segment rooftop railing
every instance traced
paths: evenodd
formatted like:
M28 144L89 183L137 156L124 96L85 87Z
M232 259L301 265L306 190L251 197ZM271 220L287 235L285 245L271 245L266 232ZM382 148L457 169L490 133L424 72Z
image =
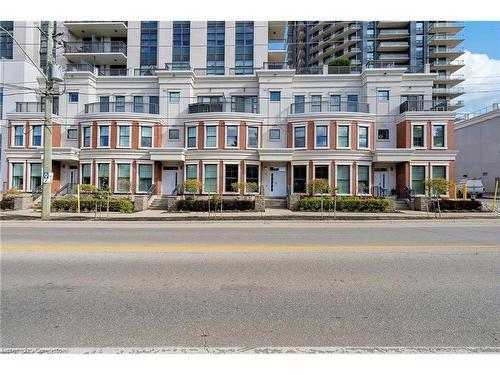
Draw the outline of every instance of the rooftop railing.
M354 65L348 66L337 66L329 65L327 69L329 75L330 74L356 74L361 73L363 67L359 66L352 66Z
M127 54L127 44L122 41L90 41L88 42L84 41L79 42L65 42L65 53L79 53L86 54L109 53L120 53Z
M201 113L226 112L231 112L252 113L256 114L260 113L259 108L258 100L254 101L242 102L233 99L231 100L223 100L219 102L213 103L193 103L188 105L188 113L192 114Z
M80 63L82 64L67 64L66 67L66 71L69 72L94 72L94 66L90 65L92 64L84 63Z
M354 112L369 113L369 107L368 103L364 103L351 101L334 102L328 101L311 101L307 102L300 102L292 103L290 107L290 113L293 114L311 113L334 112Z
M417 112L424 111L448 111L448 102L445 100L440 101L432 100L407 100L400 104L400 113L410 112L417 111Z
M432 91L435 94L459 94L464 92L464 88L462 87L447 87L443 88L433 88Z
M464 39L464 36L461 34L452 35L448 34L434 34L429 37L429 40L436 40L440 41L451 40L459 40Z
M123 112L130 113L155 114L159 114L159 104L152 102L145 101L141 102L97 102L93 103L85 104L84 111L85 114L100 113L119 113Z
M16 107L15 112L20 113L43 113L45 110L45 103L46 102L43 101L39 102L16 102ZM53 110L52 113L58 116L59 112L58 103L54 102L53 106Z
M464 65L464 60L455 60L451 61L448 60L444 61L434 61L429 64L432 65L439 66L458 65Z
M263 69L266 70L280 70L293 69L293 67L286 62L264 62L263 65Z
M128 74L128 69L126 68L109 68L103 69L105 68L99 68L98 71L98 75L101 76L127 76Z
M396 35L405 35L409 34L409 31L406 29L381 29L378 33L379 36Z

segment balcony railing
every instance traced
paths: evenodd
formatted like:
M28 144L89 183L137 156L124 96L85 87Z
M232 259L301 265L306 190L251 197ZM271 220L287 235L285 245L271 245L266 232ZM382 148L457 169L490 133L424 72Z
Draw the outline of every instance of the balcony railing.
M448 34L434 34L429 37L429 41L440 41L457 40L457 41L465 39L463 38L465 37L461 34L452 35Z
M282 70L293 69L293 67L286 62L264 62L263 65L263 69L266 70Z
M432 90L433 94L460 94L464 92L464 88L462 87L448 87L444 88L433 88Z
M390 54L382 53L379 55L379 59L384 61L407 60L409 59L409 55L404 53L400 54Z
M438 53L463 53L465 49L461 48L455 48L439 47L435 47L433 48L429 48L429 54Z
M45 112L45 103L46 102L43 101L39 102L16 102L16 107L15 112L20 113L41 113ZM53 109L52 113L55 115L59 115L59 109L58 102L54 101L53 105Z
M454 22L431 22L429 25L429 29L437 28L452 27L463 27L465 23L456 21Z
M279 40L269 40L268 45L268 50L271 51L286 51L287 49L287 40L285 39L281 39Z
M410 32L406 29L381 29L378 34L379 36L398 35L408 35L409 33Z
M127 76L128 72L128 69L126 68L109 68L105 69L103 68L99 68L98 71L98 75L101 76Z
M401 114L405 112L412 111L448 111L448 102L445 100L440 101L432 100L407 100L400 104L400 112Z
M323 74L323 67L321 66L312 66L308 67L297 67L296 70L296 74L305 74L309 75L310 74Z
M363 67L359 66L352 66L354 65L348 66L337 66L329 65L328 68L328 74L356 74L361 73Z
M440 66L460 65L464 65L464 60L456 60L452 61L434 61L430 63L431 65Z
M369 107L368 103L363 103L351 101L339 102L334 103L329 101L309 101L311 102L295 103L291 104L290 109L290 113L293 114L330 112L354 112L369 113Z
M464 80L464 75L462 74L438 74L435 80Z
M66 67L66 71L69 72L94 72L94 66L90 65L92 64L85 63L81 63L83 64L67 64Z
M159 104L145 101L141 103L133 102L100 102L85 104L84 111L85 114L100 113L119 113L123 112L130 113L155 114L159 114Z
M188 105L188 113L192 114L201 113L226 112L231 112L252 113L259 114L259 106L258 101L253 102L241 103L237 101L233 100L228 101L222 101L215 103L193 103Z
M81 42L65 42L65 53L97 54L98 53L123 53L125 56L127 53L127 46L125 42L119 41L112 41L96 42L98 41L88 42L83 41Z

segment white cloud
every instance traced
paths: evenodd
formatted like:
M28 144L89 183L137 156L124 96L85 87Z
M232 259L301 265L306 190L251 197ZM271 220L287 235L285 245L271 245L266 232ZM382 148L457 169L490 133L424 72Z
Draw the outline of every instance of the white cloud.
M472 112L490 105L494 102L500 102L500 60L492 59L486 54L476 54L466 50L464 54L458 59L465 61L465 67L456 72L464 75L465 81L458 86L463 86L465 93L457 99L464 100L465 107L461 108L458 112Z

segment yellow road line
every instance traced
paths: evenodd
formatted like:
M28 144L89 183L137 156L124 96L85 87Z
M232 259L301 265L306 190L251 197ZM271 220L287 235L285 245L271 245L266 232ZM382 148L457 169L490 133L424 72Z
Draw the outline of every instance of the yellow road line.
M500 244L391 244L376 244L332 245L309 245L305 244L295 245L206 245L151 245L139 244L135 245L103 244L87 244L83 245L65 244L20 244L1 244L1 252L31 251L36 252L68 252L91 251L181 251L203 250L224 251L259 250L380 250L399 249L399 250L410 249L500 249Z

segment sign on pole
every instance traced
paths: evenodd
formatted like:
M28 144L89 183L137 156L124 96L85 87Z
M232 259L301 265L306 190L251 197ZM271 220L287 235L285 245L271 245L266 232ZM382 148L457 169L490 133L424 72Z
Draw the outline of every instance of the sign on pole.
M44 172L43 175L43 183L52 183L53 181L53 172Z

